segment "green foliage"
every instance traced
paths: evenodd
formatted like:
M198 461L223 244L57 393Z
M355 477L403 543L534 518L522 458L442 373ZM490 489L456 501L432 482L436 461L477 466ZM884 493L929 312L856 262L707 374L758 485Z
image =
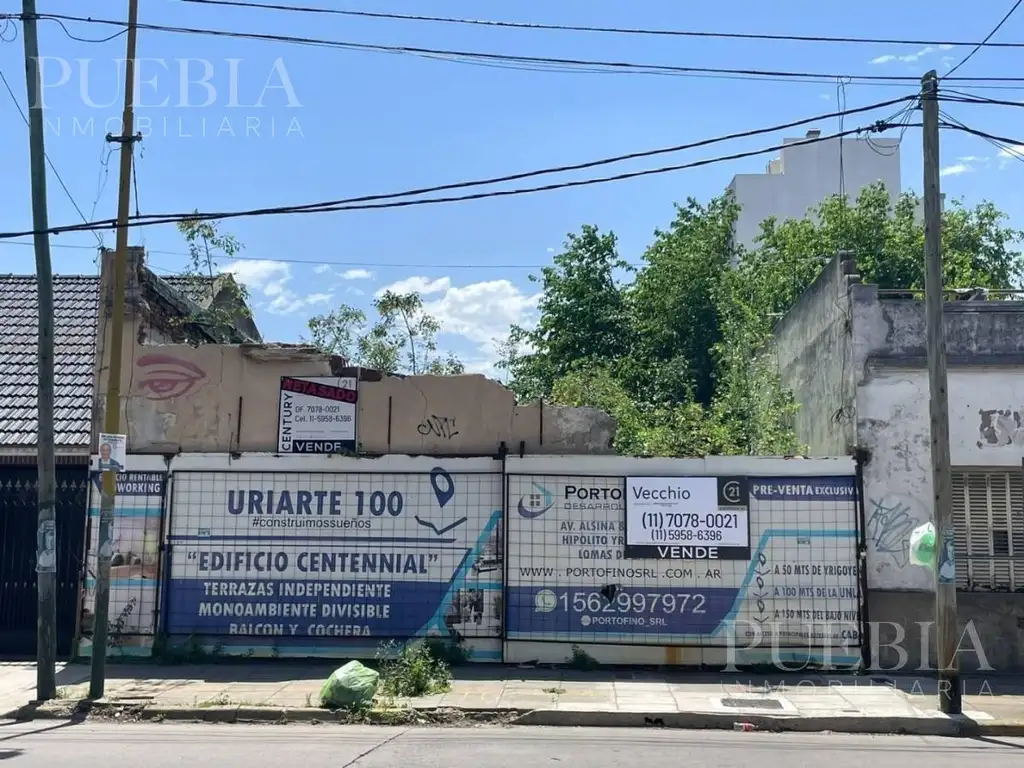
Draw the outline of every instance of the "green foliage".
M632 284L621 282L631 271L618 255L615 236L590 226L569 237L564 250L541 275L540 324L531 332L516 327L499 347L499 367L511 376L510 385L521 399L549 398L556 404L599 407L617 418L616 451L630 455L791 454L802 452L792 428L797 405L781 384L770 345L773 328L838 251L847 250L856 258L863 281L885 288L923 288L923 228L918 197L904 193L892 203L882 184L865 189L853 204L838 196L827 199L804 220L765 220L757 246L750 251L734 247L731 234L739 209L728 194L704 204L691 199L679 207L669 228L657 231ZM1021 285L1023 259L1014 246L1023 233L1006 226L1005 215L987 201L971 209L954 200L943 213L944 280L947 287L1013 288Z
M184 291L188 297L200 305L200 309L192 314L174 319L175 323L183 328L196 325L212 329L220 327L233 327L238 319L252 316L248 305L249 295L247 288L220 269L223 261L235 259L244 247L233 235L220 232L218 222L214 220L186 219L177 223L178 231L186 241L189 257L188 263L178 276L187 283Z
M415 697L450 691L452 676L448 665L441 656L435 655L436 646L424 642L399 646L395 642L383 643L378 650L377 658L380 666L380 690L384 695L402 697Z
M615 234L601 234L595 226L582 227L581 235L569 234L562 252L554 257L554 266L543 268L540 278L531 275L529 279L542 284L543 292L539 303L540 319L535 329L528 331L514 326L502 352L507 356L498 363L512 374L514 391L523 399L529 400L549 394L556 380L573 370L594 363L607 363L627 356L630 350L627 303L624 291L616 279L615 271L628 272L632 268L618 256ZM519 355L515 351L524 346L530 348L530 353Z
M419 293L398 294L388 291L375 299L374 306L378 316L375 322L367 329L367 317L363 311L344 303L328 314L315 316L309 320L310 343L326 353L346 357L355 364L390 374L396 373L450 375L464 373L464 365L451 353L437 354L436 334L441 330L441 323L425 311Z

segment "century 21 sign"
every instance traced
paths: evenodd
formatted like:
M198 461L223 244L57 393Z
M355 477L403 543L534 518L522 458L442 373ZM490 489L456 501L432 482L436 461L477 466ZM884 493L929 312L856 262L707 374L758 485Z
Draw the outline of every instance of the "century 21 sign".
M625 556L629 558L682 559L737 559L746 560L750 559L749 504L749 486L747 477L627 477L625 485Z

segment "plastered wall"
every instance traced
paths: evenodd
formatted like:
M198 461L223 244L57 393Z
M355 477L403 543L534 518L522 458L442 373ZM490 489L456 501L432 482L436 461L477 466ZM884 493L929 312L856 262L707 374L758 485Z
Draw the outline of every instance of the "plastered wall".
M170 345L141 343L147 336L147 329L135 317L125 329L121 384L121 419L132 453L276 451L279 387L281 376L331 376L331 359L308 348L261 345ZM423 376L360 382L357 435L360 452L375 454L394 453L454 455L495 454L503 441L515 453L523 442L526 452L599 454L612 452L615 422L603 412L585 408L562 408L540 403L517 407L512 393L497 382L476 374L450 377ZM96 391L96 432L101 428L109 375L109 343L101 346Z
M858 430L861 446L871 454L864 468L869 588L889 590L934 590L934 574L929 570L908 563L907 540L912 529L933 518L928 372L924 368L873 367L858 389ZM951 460L953 467L1020 467L1024 448L1024 377L1017 368L974 367L948 370Z

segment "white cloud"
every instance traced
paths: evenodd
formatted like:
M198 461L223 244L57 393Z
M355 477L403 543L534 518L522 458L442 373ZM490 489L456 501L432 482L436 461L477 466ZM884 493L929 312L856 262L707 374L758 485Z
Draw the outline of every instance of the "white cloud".
M421 297L447 292L451 286L451 280L447 277L438 278L434 280L421 276L412 276L385 286L378 290L375 295L380 296L389 291L398 294L418 293Z
M239 260L225 267L222 271L230 273L252 293L257 305L274 314L291 314L311 304L322 303L330 299L330 294L315 293L305 297L301 296L288 286L292 278L291 266L287 263L270 260ZM261 298L269 299L267 303L257 300Z
M819 94L820 99L826 101L830 101L832 97L831 94L827 93L823 93Z
M469 284L463 287L450 287L442 297L425 305L425 311L440 321L444 332L462 336L478 346L478 359L473 363L476 367L492 365L497 353L494 339L503 339L508 335L509 327L514 324L528 326L535 322L535 313L540 294L527 295L509 280L501 279Z
M314 273L319 274L323 274L331 270L331 266L327 264L321 264L314 269Z
M888 54L877 57L871 60L871 64L879 65L897 61L908 63L913 63L938 51L945 51L949 50L954 46L948 45L941 45L936 47L927 46L913 53L904 55Z
M340 274L340 278L347 280L360 280L373 279L375 275L373 272L360 268L353 268L355 269L350 269Z
M952 176L972 172L973 168L969 164L961 163L945 167L940 170L940 176Z
M1002 158L1013 159L1015 158L1024 159L1024 145L1015 145L1002 149L998 156Z

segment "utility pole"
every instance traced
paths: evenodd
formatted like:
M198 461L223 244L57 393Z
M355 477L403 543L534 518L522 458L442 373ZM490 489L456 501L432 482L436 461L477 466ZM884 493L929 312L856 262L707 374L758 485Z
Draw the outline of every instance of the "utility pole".
M133 104L138 15L138 0L129 0L124 105L121 137L107 136L107 140L121 144L113 303L109 339L110 358L108 371L104 431L109 434L120 434L120 391L124 328L126 268L133 146L135 141ZM104 696L110 596L110 572L113 541L113 524L116 490L116 471L108 470L103 473L97 556L96 590L89 695L92 700Z
M44 701L56 697L56 573L54 401L54 306L52 272L48 227L43 109L35 0L23 0L25 55L29 116L31 185L38 302L37 467L38 501L36 569L38 607L37 620L37 700Z
M958 634L954 530L952 499L947 370L943 315L944 296L941 245L941 216L938 87L937 74L933 69L922 78L921 100L923 120L924 195L927 356L929 370L931 450L934 503L934 523L936 532L935 601L939 710L945 714L961 715L962 703L957 656Z

